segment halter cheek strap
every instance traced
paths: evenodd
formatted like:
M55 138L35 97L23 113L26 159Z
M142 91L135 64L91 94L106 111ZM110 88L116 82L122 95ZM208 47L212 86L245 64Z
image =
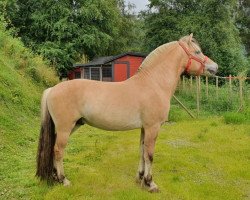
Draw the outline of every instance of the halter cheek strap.
M178 41L179 45L181 46L188 56L189 58L187 64L185 68L185 71L189 72L192 62L192 60L194 60L200 63L201 65L197 73L198 76L203 72L205 67L205 63L207 62L208 58L209 57L205 56L204 60L203 60L198 57L193 56L183 43L184 42Z
M207 62L208 58L209 57L205 56L203 62L203 64L202 62L199 70L197 73L198 76L204 72L205 64Z

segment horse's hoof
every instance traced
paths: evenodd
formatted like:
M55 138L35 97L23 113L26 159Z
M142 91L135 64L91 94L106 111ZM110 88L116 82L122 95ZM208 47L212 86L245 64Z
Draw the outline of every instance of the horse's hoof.
M154 186L150 187L148 191L152 193L158 193L159 192L159 188L157 186Z
M63 183L64 187L65 185L66 187L71 185L70 181L68 179L64 178Z
M159 189L157 185L152 181L149 187L148 191L152 193L156 193L159 192Z

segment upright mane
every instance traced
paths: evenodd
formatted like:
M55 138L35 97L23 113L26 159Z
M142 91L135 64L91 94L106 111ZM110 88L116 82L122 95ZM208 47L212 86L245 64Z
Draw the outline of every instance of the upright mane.
M170 42L162 45L158 47L149 54L142 63L138 70L139 72L142 69L146 68L150 66L154 66L155 63L159 61L159 57L161 56L163 52L166 53L172 49L171 46L177 42L175 41L171 42Z
M182 41L188 43L189 41L189 36L185 36L181 38L180 41ZM200 49L200 45L197 40L193 37L192 38L192 42L195 43Z
M154 65L159 61L159 57L163 54L161 53L166 53L172 50L172 48L171 48L176 42L177 41L173 41L162 45L158 47L149 54L142 63L140 67L138 68L138 72L145 68L152 67L156 66ZM181 38L180 40L186 43L190 42L189 41L189 35ZM200 46L196 39L192 38L192 42L193 42L199 46L200 48Z

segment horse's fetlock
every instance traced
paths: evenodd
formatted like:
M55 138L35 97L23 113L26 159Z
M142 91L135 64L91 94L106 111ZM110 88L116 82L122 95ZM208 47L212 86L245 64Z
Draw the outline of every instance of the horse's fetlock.
M152 175L148 175L145 177L144 177L143 181L144 179L144 184L148 186L150 186L150 185L152 181Z
M64 183L65 176L63 175L59 175L58 178L58 182L60 183Z
M139 174L139 178L142 179L143 179L144 173L144 171L140 171Z

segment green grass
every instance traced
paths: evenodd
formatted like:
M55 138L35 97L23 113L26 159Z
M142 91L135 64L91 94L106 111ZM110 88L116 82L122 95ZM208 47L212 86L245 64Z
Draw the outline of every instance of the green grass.
M230 124L241 124L246 123L250 124L250 109L249 107L245 107L243 111L235 113L236 112L228 112L224 114L224 119L225 123Z
M167 124L162 126L156 146L153 171L155 181L159 185L161 192L157 194L151 194L142 189L135 181L135 175L139 158L138 154L139 134L138 130L126 132L107 132L87 126L84 126L71 136L65 155L65 170L68 177L72 182L71 186L66 188L61 185L48 186L44 183L39 182L34 176L35 172L35 158L39 127L37 119L30 125L24 125L21 130L13 134L12 142L4 141L1 145L1 168L0 197L8 199L221 199L250 199L250 193L250 125L226 125L221 117L207 119L197 120L186 120L176 123Z

